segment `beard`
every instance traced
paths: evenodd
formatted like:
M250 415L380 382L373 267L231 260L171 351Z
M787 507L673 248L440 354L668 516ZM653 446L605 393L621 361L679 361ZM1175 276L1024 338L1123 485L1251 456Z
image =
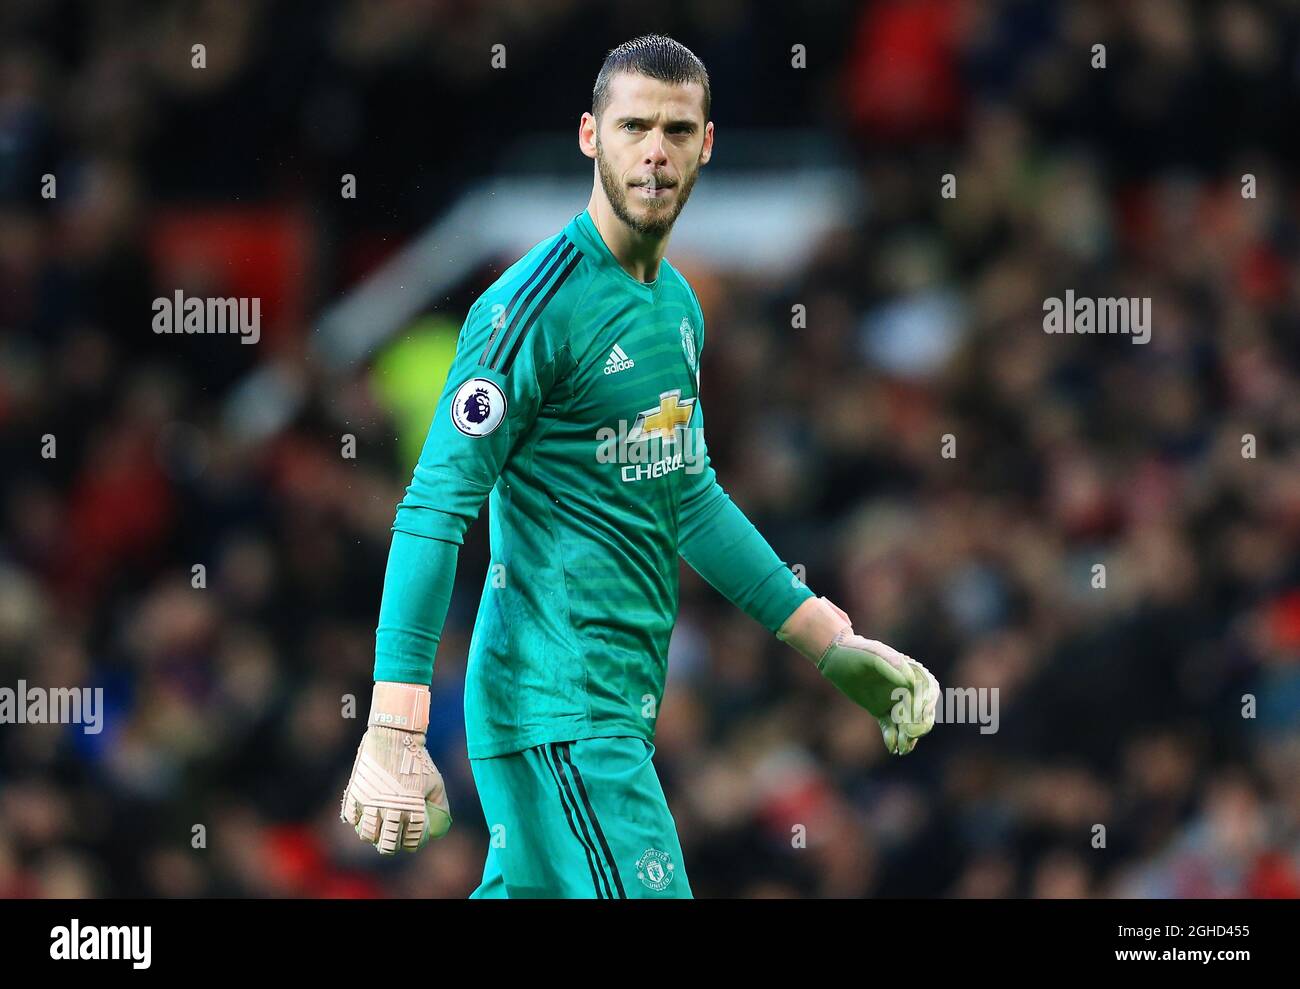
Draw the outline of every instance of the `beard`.
M649 209L656 211L647 217L640 217L634 214L631 205L632 192L619 177L615 175L603 151L601 144L597 139L597 169L604 192L617 218L638 234L659 238L666 236L671 230L687 201L699 174L699 161L690 173L682 176L676 187L676 194L672 205L652 200L645 200Z

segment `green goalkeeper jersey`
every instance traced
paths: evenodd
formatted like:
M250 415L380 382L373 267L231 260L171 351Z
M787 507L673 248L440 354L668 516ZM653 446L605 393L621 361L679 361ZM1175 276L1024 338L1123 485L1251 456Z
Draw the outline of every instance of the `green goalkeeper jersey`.
M395 530L456 544L488 500L491 557L469 650L465 704L469 756L482 759L548 742L631 734L651 740L665 681L669 637L678 611L678 553L735 602L773 631L810 593L760 537L717 483L704 442L698 377L705 325L699 302L686 280L664 259L655 282L642 283L623 270L584 209L558 234L533 247L476 300L464 321L453 362L412 482L398 509ZM375 678L402 678L378 663Z

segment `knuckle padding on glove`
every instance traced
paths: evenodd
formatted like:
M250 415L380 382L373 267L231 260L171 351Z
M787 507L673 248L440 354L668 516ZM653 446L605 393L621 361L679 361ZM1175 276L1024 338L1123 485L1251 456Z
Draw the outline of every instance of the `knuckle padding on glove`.
M426 839L426 828L430 820L429 807L431 803L444 813L450 824L450 814L446 811L444 784L438 771L423 744L423 735L383 726L371 726L363 737L344 796L340 814L344 821L352 824L362 839L377 846L382 854L392 853L400 847L412 851L421 847Z
M408 789L383 766L368 754L363 754L354 771L354 792L362 803L387 809L415 810L424 811L424 794Z

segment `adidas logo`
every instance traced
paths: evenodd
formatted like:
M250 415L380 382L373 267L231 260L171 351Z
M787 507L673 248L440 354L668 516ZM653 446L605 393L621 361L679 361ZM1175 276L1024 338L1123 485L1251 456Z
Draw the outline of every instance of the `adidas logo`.
M606 362L604 369L604 374L609 375L633 368L636 364L627 355L618 344L615 344Z

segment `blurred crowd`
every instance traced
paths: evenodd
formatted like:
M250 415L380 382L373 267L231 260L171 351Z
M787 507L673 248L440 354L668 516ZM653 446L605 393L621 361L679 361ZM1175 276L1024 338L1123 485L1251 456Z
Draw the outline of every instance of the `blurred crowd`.
M686 567L655 756L697 896L1300 897L1300 221L1295 120L1300 109L1300 23L1294 2L914 2L666 5L652 24L638 5L526 0L463 5L391 0L304 2L14 2L0 14L0 682L103 688L106 727L0 725L0 896L465 896L478 882L488 841L464 750L462 671L489 548L482 518L470 532L436 666L429 750L447 779L455 827L418 855L382 860L336 817L368 702L374 631L393 510L411 473L378 365L331 371L312 354L312 319L501 160L514 131L573 127L605 50L649 28L673 33L710 67L722 169L727 127L800 126L844 138L868 208L774 284L669 253L699 293L709 327L701 385L718 478L782 556L855 617L858 629L923 660L945 686L997 688L997 731L943 723L906 759L887 759L875 723ZM263 342L151 333L150 302L175 291L263 296ZM295 367L306 399L287 427L251 442L221 414L232 385L268 361ZM1044 333L1042 302L1066 294L1151 298L1152 340ZM451 324L511 258L501 257L440 305ZM339 197L340 173L356 173L362 198ZM790 45L807 45L808 69L790 69ZM490 68L494 43L507 44L508 68ZM206 44L207 69L191 69L194 43Z

